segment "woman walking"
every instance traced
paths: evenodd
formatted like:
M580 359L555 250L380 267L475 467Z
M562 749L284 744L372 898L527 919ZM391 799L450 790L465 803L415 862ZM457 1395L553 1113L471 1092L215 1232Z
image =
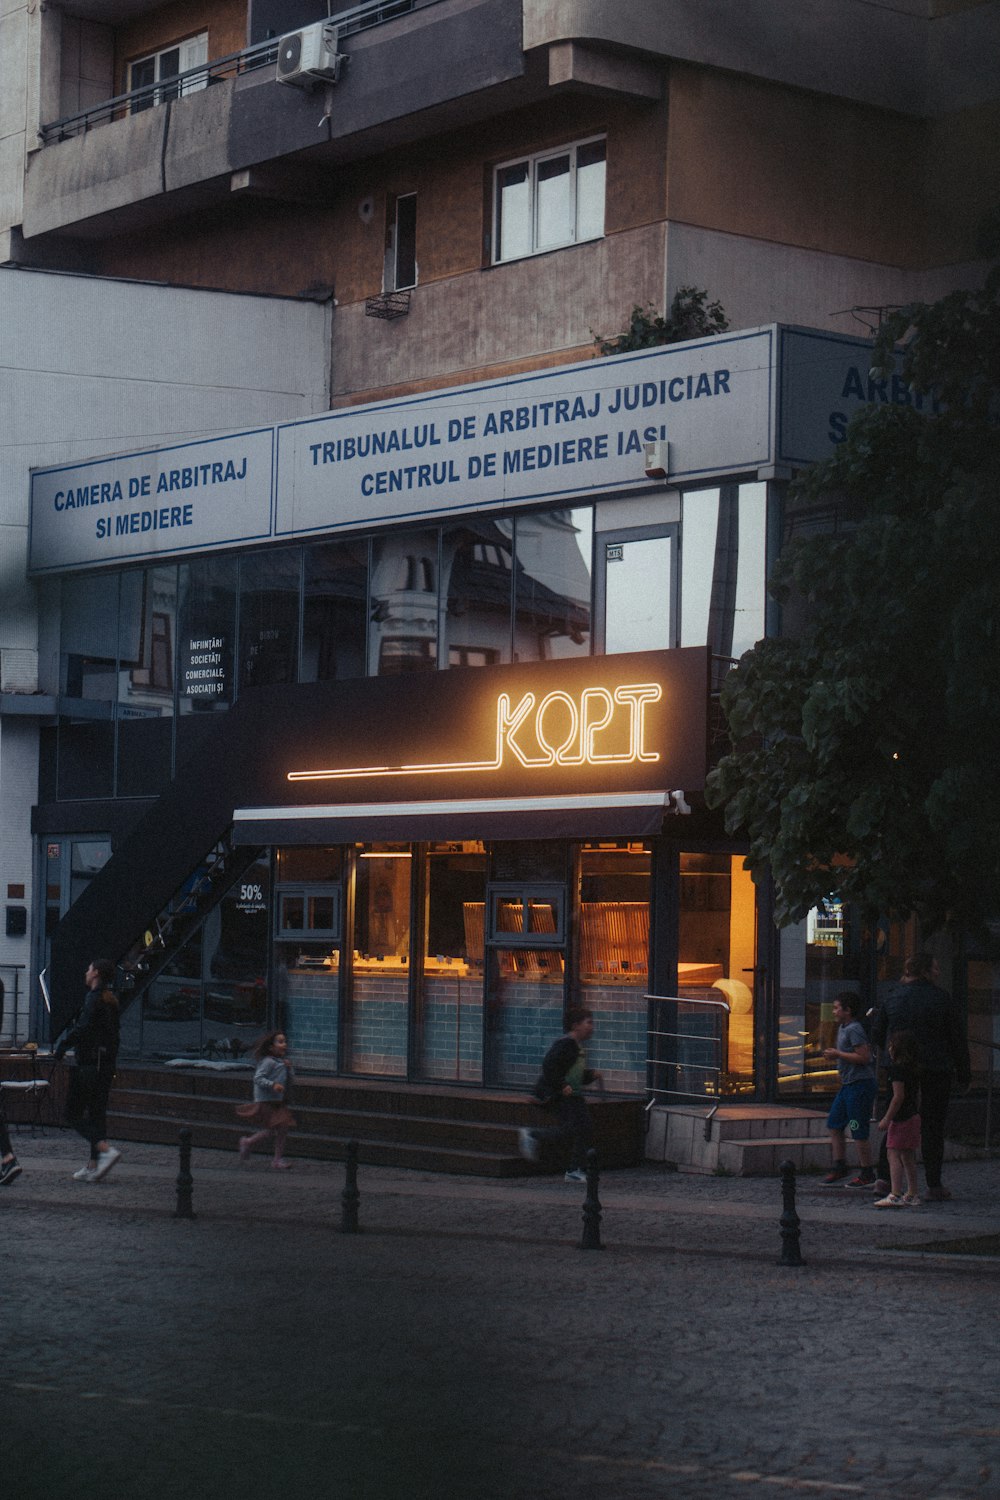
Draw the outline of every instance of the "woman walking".
M72 1175L78 1180L92 1182L102 1179L120 1158L121 1152L108 1144L106 1119L108 1099L115 1073L119 1043L119 1002L111 987L116 966L108 960L94 959L87 968L85 981L88 993L81 1011L57 1041L54 1054L57 1061L71 1048L75 1053L76 1065L70 1078L66 1107L66 1121L90 1143L89 1162Z
M237 1114L260 1125L255 1134L240 1137L239 1152L241 1162L245 1162L254 1146L274 1136L273 1170L288 1170L292 1164L284 1157L284 1146L289 1130L295 1126L295 1119L288 1107L293 1071L287 1056L288 1044L284 1032L278 1031L266 1034L253 1049L258 1062L253 1081L254 1104L237 1106Z

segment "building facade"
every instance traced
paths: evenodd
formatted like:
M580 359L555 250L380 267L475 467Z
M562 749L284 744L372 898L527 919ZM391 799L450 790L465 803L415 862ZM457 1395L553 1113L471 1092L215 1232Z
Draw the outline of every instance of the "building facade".
M71 449L38 448L11 473L4 502L22 552L4 666L13 696L47 698L3 723L21 826L25 935L16 939L34 1025L43 1019L33 977L44 971L56 1014L72 1001L75 970L95 942L134 976L126 1048L147 1059L219 1053L278 1020L317 1071L521 1088L569 1001L597 1009L599 1065L617 1090L796 1098L830 1087L818 1050L830 985L870 986L905 935L860 933L834 905L782 935L700 794L717 741L714 695L729 662L780 623L766 599L766 572L795 517L784 494L795 469L829 453L860 402L913 400L899 381L872 382L862 339L887 308L980 279L975 227L999 185L998 83L981 62L1000 33L997 4L817 5L804 25L797 4L686 4L405 0L339 9L303 4L107 4L30 11L5 0L0 216L9 273L91 288L163 282L136 317L135 368L159 368L158 306L172 329L210 288L240 295L221 363L237 372L324 354L292 404L250 402L169 428L84 421ZM692 285L723 301L730 333L595 362L593 341Z

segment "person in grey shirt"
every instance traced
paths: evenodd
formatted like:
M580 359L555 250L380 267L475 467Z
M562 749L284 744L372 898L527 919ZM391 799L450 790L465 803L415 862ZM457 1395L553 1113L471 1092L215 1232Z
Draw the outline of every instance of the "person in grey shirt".
M867 1035L857 1016L861 998L852 992L841 992L833 1000L833 1016L838 1028L835 1046L823 1050L825 1059L836 1062L840 1079L840 1088L832 1103L826 1123L831 1135L832 1157L831 1171L821 1180L827 1185L844 1184L850 1173L846 1160L846 1134L848 1128L858 1148L859 1172L845 1185L853 1187L870 1187L875 1181L870 1142L871 1115L877 1092L876 1076Z

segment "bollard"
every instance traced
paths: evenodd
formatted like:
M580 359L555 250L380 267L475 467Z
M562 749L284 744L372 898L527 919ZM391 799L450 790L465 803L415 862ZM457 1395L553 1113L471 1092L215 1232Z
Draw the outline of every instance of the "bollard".
M357 1186L358 1143L355 1139L347 1142L346 1155L345 1185L342 1195L342 1215L340 1233L359 1233L358 1213L359 1193Z
M603 1249L600 1234L600 1225L602 1213L598 1195L599 1176L596 1150L592 1148L587 1152L587 1194L583 1208L583 1218L584 1226L579 1248L584 1249Z
M790 1161L785 1161L780 1168L782 1183L783 1210L780 1222L782 1241L782 1250L779 1265L799 1266L805 1264L800 1252L800 1221L795 1208L795 1165Z
M185 1127L179 1132L180 1150L180 1169L176 1180L177 1202L174 1217L192 1219L196 1217L192 1206L193 1180L190 1168L192 1133L190 1129Z

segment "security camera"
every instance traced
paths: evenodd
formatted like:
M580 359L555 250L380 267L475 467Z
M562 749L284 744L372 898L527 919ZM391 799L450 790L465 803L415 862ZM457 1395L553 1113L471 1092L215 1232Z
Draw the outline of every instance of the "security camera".
M675 814L682 815L691 815L692 809L685 797L683 790L678 789L669 792L669 811Z

